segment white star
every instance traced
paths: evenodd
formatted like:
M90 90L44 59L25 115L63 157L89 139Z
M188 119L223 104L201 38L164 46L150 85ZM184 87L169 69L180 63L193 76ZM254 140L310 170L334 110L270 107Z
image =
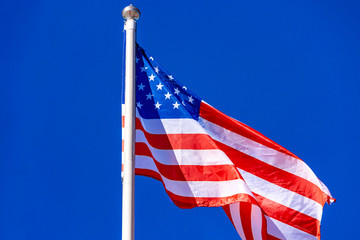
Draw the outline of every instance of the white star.
M155 68L154 68L156 73L159 73L159 69L157 65Z
M175 104L171 104L174 106L173 109L176 109L174 108L179 109L180 104L177 102L173 103Z
M143 66L145 67L141 67L141 72L145 72L147 68L148 70L148 67Z
M185 86L181 87L185 90L187 90L187 87Z
M171 95L168 91L167 94L164 94L165 98L166 99L170 99L170 96L172 96L172 93Z
M174 91L175 91L174 94L179 95L180 92L178 88L175 88Z
M185 105L185 103L183 99L182 104L184 107Z
M193 104L194 99L192 98L194 97L190 96L188 98L189 100L188 101Z
M173 80L174 79L172 75L168 75L169 80Z
M146 100L152 99L150 98L154 96L149 92L150 93L146 95L147 99Z
M136 57L136 62L137 64L140 59Z
M162 104L161 105L158 101L155 105L154 103L155 109L160 109L160 107Z
M149 75L149 81L154 81L154 79L156 76L152 74L151 75L150 77Z
M161 83L160 81L158 85L156 85L157 89L158 90L162 90L162 87L165 86L161 84Z
M142 82L139 86L138 84L138 90L144 90L145 85L143 85Z
M141 108L143 105L143 103L142 105L139 101L137 104L137 106L140 110Z
M153 61L154 60L152 56L149 58L149 59Z

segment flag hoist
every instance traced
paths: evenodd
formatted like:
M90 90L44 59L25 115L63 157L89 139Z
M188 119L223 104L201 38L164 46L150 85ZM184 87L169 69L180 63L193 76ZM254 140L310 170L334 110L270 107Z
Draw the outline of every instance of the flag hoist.
M125 100L126 104L125 109L125 121L126 123L123 130L124 138L123 169L123 192L122 215L122 240L134 240L134 195L135 167L134 163L135 155L135 82L136 66L135 60L136 38L136 20L140 18L140 13L139 9L131 5L123 9L122 15L125 20L124 29L126 35L125 58Z

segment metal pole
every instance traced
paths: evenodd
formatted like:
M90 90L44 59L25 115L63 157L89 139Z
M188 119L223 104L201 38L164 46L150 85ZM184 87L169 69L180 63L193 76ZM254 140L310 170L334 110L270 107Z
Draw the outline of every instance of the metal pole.
M131 5L123 9L122 15L125 20L124 29L126 32L125 71L125 116L124 139L124 157L123 161L124 165L123 178L123 189L122 212L122 240L134 240L134 201L135 165L134 161L135 157L135 84L136 67L135 62L136 38L136 20L138 20L140 16L140 10Z

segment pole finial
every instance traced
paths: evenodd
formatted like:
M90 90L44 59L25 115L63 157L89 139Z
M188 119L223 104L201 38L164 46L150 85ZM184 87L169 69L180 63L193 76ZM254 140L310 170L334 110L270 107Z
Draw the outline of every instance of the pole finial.
M140 15L140 10L132 5L131 3L130 5L124 8L122 12L122 14L123 18L127 20L130 19L138 20L139 19L141 14Z

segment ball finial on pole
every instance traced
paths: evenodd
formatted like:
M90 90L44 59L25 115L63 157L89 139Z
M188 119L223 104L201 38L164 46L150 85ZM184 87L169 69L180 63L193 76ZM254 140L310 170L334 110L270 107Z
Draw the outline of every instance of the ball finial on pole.
M141 14L140 15L140 10L132 5L131 3L130 5L124 8L122 12L122 14L123 18L127 20L130 19L138 20L139 19Z

